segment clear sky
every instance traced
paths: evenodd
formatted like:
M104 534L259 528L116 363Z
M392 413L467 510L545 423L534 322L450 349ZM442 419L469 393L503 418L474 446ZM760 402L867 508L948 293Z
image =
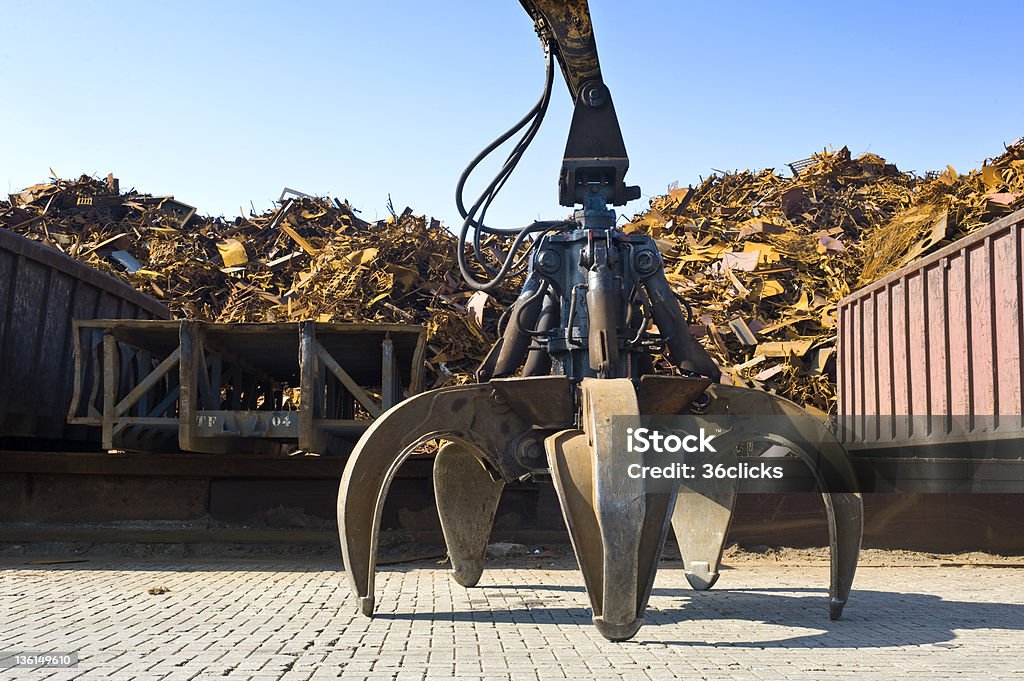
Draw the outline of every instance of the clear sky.
M516 0L279 2L0 0L0 192L46 180L51 167L61 176L114 172L125 188L175 196L210 214L237 215L241 206L265 210L285 186L349 199L369 219L385 217L388 193L400 211L406 204L455 226L454 183L468 159L532 105L543 83L543 57L531 23ZM1024 88L1020 42L1024 1L994 0L981 4L943 1L711 2L590 0L603 70L614 97L632 164L627 180L642 186L645 197L626 208L629 215L675 180L692 184L712 169L778 167L828 146L878 153L905 169L972 168L1024 133ZM557 203L556 180L571 109L560 77L544 128L489 216L491 224L510 226L565 215Z

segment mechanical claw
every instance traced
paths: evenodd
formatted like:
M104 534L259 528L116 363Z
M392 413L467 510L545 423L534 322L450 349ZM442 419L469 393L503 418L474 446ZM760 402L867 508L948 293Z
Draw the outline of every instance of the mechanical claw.
M600 633L613 641L631 638L641 626L670 521L678 538L691 585L704 590L715 582L737 488L733 481L695 483L680 491L679 479L651 482L630 467L647 464L642 453L619 443L613 429L640 423L641 416L733 415L723 436L786 446L811 467L826 504L832 558L830 616L839 617L852 585L862 532L862 508L852 467L841 446L821 424L806 418L777 419L779 427L766 430L742 420L748 416L805 416L797 405L767 393L717 385L720 369L690 331L691 312L684 315L653 237L617 229L616 212L608 207L640 197L639 187L624 185L629 163L609 90L601 77L587 0L522 0L548 50L548 75L541 101L526 118L492 144L470 164L460 180L456 199L464 221L456 251L460 272L471 289L490 292L519 267L530 251L519 253L528 235L533 235L522 294L510 310L503 333L477 372L481 384L439 389L415 396L382 414L364 434L348 460L341 484L338 513L342 550L351 583L364 614L372 615L375 560L381 511L389 485L401 463L429 439L447 440L435 461L434 480L438 509L456 581L475 585L482 572L485 547L504 484L549 468ZM515 150L501 172L468 211L463 202L464 183L479 162L532 120L516 149L526 149L547 107L556 57L576 104L558 184L562 206L581 206L570 220L536 222L518 232L500 263L478 263L492 278L481 282L466 260L467 252L482 256L480 234L509 233L483 225L484 214L522 152ZM647 376L660 352L687 378Z
M612 417L638 420L639 410L635 388L629 379L582 379L582 429L565 430L547 439L545 445L553 480L591 603L594 622L601 634L611 640L619 641L631 638L641 626L667 530L672 501L672 493L652 493L647 490L645 478L632 478L626 473L629 465L642 463L642 455L614 449L612 435Z
M435 499L455 582L466 587L476 586L483 571L486 549L498 503L505 484L502 480L494 480L486 468L486 455L462 443L448 442L438 451L433 468Z
M781 445L806 463L814 475L825 505L830 537L830 618L834 620L840 617L849 595L855 574L863 532L863 506L856 475L843 447L828 429L793 402L769 393L716 384L707 391L714 397L703 411L704 415L736 415L744 417L786 417L771 419L771 432L762 431L757 420L745 428L742 423L730 432L730 438ZM717 569L731 517L736 485L725 481L692 492L686 489L680 493L673 519L673 526L691 585L698 589L709 589L717 578Z
M361 439L346 466L339 499L339 523L343 553L350 580L364 614L372 615L375 560L381 511L388 488L399 466L418 446L431 439L447 439L435 460L434 479L439 514L456 581L465 586L476 585L483 569L485 548L503 485L544 466L537 451L541 439L599 632L610 640L627 640L640 629L669 525L673 524L691 586L704 590L714 585L738 486L734 480L687 479L685 486L650 487L646 478L628 475L630 464L644 464L642 455L614 443L613 427L624 429L646 415L688 414L694 398L706 391L712 397L702 410L703 416L785 416L771 421L771 433L758 425L765 422L739 419L722 441L760 441L784 446L810 466L823 494L829 523L831 556L830 617L839 618L852 586L862 533L862 507L853 470L841 446L822 424L806 416L797 405L771 394L708 383L708 379L646 376L637 389L631 380L584 378L577 389L563 376L495 380L483 384L435 390L409 399L382 415Z
M671 522L685 570L687 581L695 590L709 590L719 578L719 566L732 516L738 485L738 481L726 479L700 480L683 482L677 495Z
M516 480L528 471L517 459L514 447L537 428L554 431L572 423L574 412L571 384L566 377L551 376L523 379L498 379L482 384L439 389L417 395L389 409L368 428L349 457L341 481L338 505L338 520L342 552L351 587L359 600L362 613L371 616L374 604L373 590L381 511L388 489L400 465L421 445L432 439L443 439L459 443L475 453L492 474L505 481Z

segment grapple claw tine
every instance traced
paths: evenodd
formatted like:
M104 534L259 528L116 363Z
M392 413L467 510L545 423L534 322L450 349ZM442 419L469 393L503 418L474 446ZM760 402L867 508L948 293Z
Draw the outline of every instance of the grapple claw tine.
M545 441L552 476L592 607L594 624L605 638L617 641L630 639L640 628L655 575L658 559L667 533L673 498L671 493L649 493L643 478L631 478L626 471L631 463L642 463L640 454L625 452L612 446L611 417L638 417L635 389L629 379L584 379L581 388L583 399L583 429L562 430Z
M692 588L699 590L708 590L715 584L719 576L719 566L732 516L738 485L738 481L726 479L696 479L682 484L677 495L671 522L685 570L686 577Z
M823 493L824 501L829 524L831 565L830 584L830 619L835 620L840 618L851 590L856 570L863 529L863 507L861 495L852 493Z
M486 397L491 389L485 384L437 390L415 396L397 405L378 418L363 435L348 459L341 481L338 503L338 522L343 559L352 589L359 600L361 613L368 616L372 614L374 578L381 512L388 489L399 467L420 444L437 437L459 435L464 438L476 414L473 405Z
M341 482L338 501L338 522L343 558L350 583L364 615L372 615L374 578L381 511L390 484L401 464L424 442L440 438L459 443L505 480L515 479L527 471L507 452L507 444L536 425L554 430L572 421L572 393L569 381L563 377L534 378L492 381L488 383L437 389L411 397L390 409L373 422L360 439L347 461Z
M475 586L483 572L486 548L499 500L505 483L501 480L495 481L484 466L485 455L462 443L449 442L442 447L436 457L433 469L433 476L436 504L455 581L465 587Z
M776 395L728 386L715 385L713 389L718 402L726 408L726 412L790 417L773 421L776 432L764 434L761 439L781 445L795 454L809 466L822 494L827 516L830 539L830 594L829 613L832 620L840 618L851 590L856 570L863 533L863 504L855 471L843 447L823 424L808 415L797 405Z

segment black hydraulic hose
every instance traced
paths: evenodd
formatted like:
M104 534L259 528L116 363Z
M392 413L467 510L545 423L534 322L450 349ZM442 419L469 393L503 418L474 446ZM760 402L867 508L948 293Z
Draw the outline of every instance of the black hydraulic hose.
M550 221L536 222L526 227L522 228L516 236L510 248L509 253L498 272L490 280L481 282L469 271L465 251L466 237L469 227L468 220L463 226L459 236L457 257L460 271L469 288L474 290L487 291L495 289L506 277L514 264L513 257L521 246L523 241L532 233L555 229L562 229L575 226L575 223L563 221Z
M553 81L553 70L552 51L549 50L546 68L545 85L541 98L532 110L515 126L497 139L475 158L464 171L456 190L456 203L462 217L472 221L473 233L472 243L474 254L479 264L488 275L496 275L496 269L488 264L480 246L480 233L501 234L515 233L517 229L499 229L486 226L485 217L491 203L497 196L515 169L539 130L549 105ZM479 162L519 129L533 118L527 130L509 154L499 173L485 189L471 209L467 212L463 203L464 185L472 171Z
M479 230L488 233L495 228L487 228L484 218L490 204L499 193L520 161L526 150L532 142L540 128L547 111L551 94L553 69L549 63L546 73L545 89L540 103L540 107L533 119L532 123L523 136L510 153L498 176L500 181L492 182L493 189L486 191L487 199L482 208L479 219L475 221Z
M538 335L536 329L532 329L523 319L522 315L527 306L534 302L537 297L544 296L548 291L549 285L546 279L542 278L541 283L537 291L522 301L521 305L518 304L515 319L517 324L522 332L529 336Z
M512 229L502 229L487 227L484 222L486 211L521 159L526 149L536 136L549 104L553 80L554 51L549 48L547 54L545 85L541 98L528 114L514 126L496 139L471 161L460 178L456 190L456 204L461 216L465 219L458 237L458 259L460 271L470 289L489 291L498 286L512 270L521 271L526 265L530 254L540 240L535 240L525 253L517 255L527 236L536 232L553 231L573 227L575 223L560 221L536 222L524 228ZM529 123L527 130L510 153L498 174L485 189L470 210L466 210L463 199L466 180L477 165L492 152ZM515 238L500 267L496 269L487 263L480 246L480 233L503 235L515 234ZM473 229L472 247L479 264L491 278L484 281L479 280L469 271L465 252L469 229Z
M461 217L465 218L469 217L469 213L466 209L463 200L465 184L475 168L483 160L525 126L536 118L541 111L546 109L549 100L553 82L553 52L549 47L547 55L547 61L544 90L539 100L525 116L511 128L497 138L486 147L467 165L459 179L456 189L456 204ZM492 228L487 228L472 221L472 227L483 229L489 233L506 233L511 230L498 230L491 232ZM525 148L520 150L518 144L513 153L519 151L520 157ZM496 177L491 186L498 182Z

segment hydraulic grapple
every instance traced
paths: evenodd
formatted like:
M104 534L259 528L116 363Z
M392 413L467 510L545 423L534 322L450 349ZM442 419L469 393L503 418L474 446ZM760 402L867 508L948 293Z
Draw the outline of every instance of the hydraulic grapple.
M862 531L862 506L854 473L844 450L829 430L793 403L772 394L718 384L720 373L710 356L690 334L689 323L665 276L661 255L651 237L616 230L616 213L608 208L639 197L639 188L624 185L628 160L609 92L601 77L586 0L523 0L547 49L548 67L544 93L532 112L473 161L459 184L459 207L465 218L459 245L459 264L470 288L489 291L516 269L527 271L522 293L507 314L504 331L479 370L477 384L432 390L412 397L382 414L362 437L348 460L341 484L338 515L344 561L363 614L372 615L375 562L381 511L389 485L402 462L428 440L443 439L432 469L437 506L455 580L468 588L479 581L495 511L505 484L543 473L551 475L591 603L594 623L607 639L630 639L640 628L669 526L673 528L691 586L704 590L714 585L739 483L738 477L700 475L703 470L785 453L808 464L825 500L831 543L830 617L840 617L854 578ZM578 208L570 220L535 223L517 231L505 261L491 265L484 262L480 234L510 233L484 225L486 210L536 132L549 101L555 57L576 103L560 179L560 203ZM688 459L697 475L653 479L640 473L666 461L629 444L632 432L660 428L679 442L697 429L715 434L715 446ZM524 131L498 176L468 210L460 199L466 178L480 160L519 131ZM653 375L653 355L664 352L681 375ZM472 253L479 259L477 273L466 262Z

